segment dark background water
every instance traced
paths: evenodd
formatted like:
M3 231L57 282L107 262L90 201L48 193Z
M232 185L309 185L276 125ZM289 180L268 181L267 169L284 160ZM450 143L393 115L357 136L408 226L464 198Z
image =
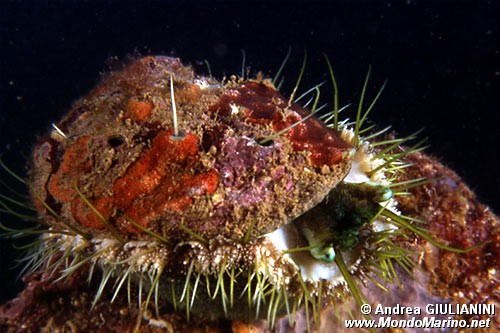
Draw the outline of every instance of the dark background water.
M372 64L372 80L368 88L371 94L387 79L388 84L371 117L380 126L392 125L403 136L423 127L431 145L427 152L436 156L462 176L482 200L498 212L500 207L499 148L500 58L499 3L482 1L428 2L412 1L344 2L256 2L244 5L237 2L215 2L210 4L201 2L119 1L4 1L0 5L0 153L7 164L22 174L33 143L37 136L45 134L51 123L61 117L74 100L85 94L97 81L113 58L123 59L132 54L166 54L180 57L183 61L206 73L203 61L208 60L215 77L241 72L241 49L246 52L246 64L269 75L275 73L290 46L293 54L285 73L284 93L289 93L295 81L305 48L308 52L308 68L302 87L310 87L328 78L322 52L331 58L341 92L341 104L356 102L368 67ZM0 240L0 302L15 295L19 287L12 269L14 254L8 241ZM331 90L322 93L325 101L331 101ZM2 214L2 221L13 219Z

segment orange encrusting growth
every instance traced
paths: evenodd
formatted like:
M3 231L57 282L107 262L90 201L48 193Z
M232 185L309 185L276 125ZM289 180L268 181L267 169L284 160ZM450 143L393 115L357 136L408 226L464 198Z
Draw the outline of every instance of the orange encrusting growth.
M219 176L217 172L213 169L204 173L196 175L192 175L184 174L179 181L174 182L171 177L165 177L152 195L148 197L147 201L141 201L139 198L136 204L132 204L125 212L124 216L119 223L121 225L126 225L126 217L130 218L135 222L146 228L149 226L149 222L160 216L167 211L179 212L184 210L193 203L193 197L199 196L205 194L213 194L218 184ZM126 228L130 232L136 229Z
M90 136L84 136L77 139L66 151L62 159L62 161L56 173L50 178L48 185L48 190L55 200L65 202L70 202L76 195L73 182L84 172L89 170L92 166L90 160L88 160L88 144L90 140Z
M171 177L178 177L178 172L173 172L176 168L183 169L189 165L197 159L198 145L198 139L193 134L188 134L181 140L171 140L172 130L158 134L154 139L151 148L146 152L129 168L124 176L116 180L113 185L113 192L118 196L116 202L121 209L130 206L135 199L142 196L148 195L159 186L162 180L168 175Z
M105 229L105 222L101 219L103 218L107 220L109 219L113 211L113 198L107 197L102 197L95 200L90 200L90 202L95 209L101 214L102 218L98 216L81 197L77 197L71 201L71 210L72 214L76 221L87 227L95 229Z
M51 178L48 184L48 190L54 199L61 202L66 202L71 204L71 212L76 221L87 227L98 229L103 229L105 225L101 217L97 216L85 201L75 192L75 186L81 186L78 182L82 176L92 168L91 160L89 157L89 150L90 136L83 136L78 139L68 148L63 156L62 162L57 171ZM108 197L102 197L97 199L88 199L91 204L97 209L104 218L109 218L113 209L113 199Z
M142 123L152 114L153 110L153 103L146 101L142 101L135 98L130 98L127 105L126 116L137 122Z
M112 187L112 196L104 195L96 197L84 198L103 216L98 216L84 199L75 191L74 187L85 173L92 167L89 157L89 137L85 136L80 138L71 146L67 149L63 157L63 161L56 172L49 181L48 188L50 193L56 201L70 203L71 213L76 221L84 226L96 229L103 229L105 225L103 218L107 220L112 219L118 210L123 213L117 220L119 225L127 225L126 219L130 218L147 228L150 221L168 210L175 211L182 211L192 204L194 197L214 193L218 185L219 179L218 173L213 169L206 170L198 161L199 144L198 139L195 135L189 133L181 140L171 140L173 130L162 132L155 137L150 148L135 162L129 167L123 176L115 180ZM138 232L137 229L125 228L130 232Z
M219 176L215 170L202 171L196 170L196 167L202 168L198 163L198 149L199 145L197 137L192 134L188 134L181 140L171 140L172 131L161 132L153 141L152 147L145 153L130 167L125 175L114 182L113 189L116 205L125 212L120 224L125 223L127 216L144 227L148 227L148 222L167 210L181 211L188 207L193 201L192 197L208 194L213 194L217 187ZM141 199L147 196L147 201Z

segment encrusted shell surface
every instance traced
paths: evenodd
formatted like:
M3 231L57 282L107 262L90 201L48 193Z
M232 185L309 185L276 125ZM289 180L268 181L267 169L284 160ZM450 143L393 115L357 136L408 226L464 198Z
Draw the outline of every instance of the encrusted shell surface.
M250 229L253 238L274 230L318 204L335 185L344 178L350 167L350 146L339 138L336 133L314 117L308 117L310 112L284 98L268 81L234 80L222 83L209 78L196 78L192 70L173 57L146 57L131 62L119 70L106 75L90 93L76 102L64 118L56 124L54 132L35 147L32 173L33 193L38 210L55 226L62 220L80 230L106 233L114 230L125 238L146 238L146 233L133 224L138 224L169 239L183 240L188 229L203 237L221 236L232 239L242 239ZM180 138L173 137L174 132L170 75L172 71Z

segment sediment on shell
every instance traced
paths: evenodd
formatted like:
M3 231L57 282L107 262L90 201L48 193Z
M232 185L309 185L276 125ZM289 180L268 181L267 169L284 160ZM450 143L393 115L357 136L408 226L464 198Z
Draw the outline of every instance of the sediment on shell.
M336 132L314 117L310 117L310 112L286 99L267 81L244 80L221 83L209 78L194 79L194 73L177 59L165 57L146 57L131 62L121 70L108 75L87 95L76 102L66 116L54 126L64 137L57 140L47 136L36 146L31 175L35 205L50 225L56 226L63 220L77 230L131 240L145 239L142 227L177 242L186 238L185 227L202 237L211 238L219 235L239 241L249 232L253 239L275 230L316 205L347 173L350 167L349 153L351 146L339 138ZM182 135L174 139L171 87L175 92L178 126ZM267 144L262 144L264 138L273 138ZM209 82L209 88L199 82Z

